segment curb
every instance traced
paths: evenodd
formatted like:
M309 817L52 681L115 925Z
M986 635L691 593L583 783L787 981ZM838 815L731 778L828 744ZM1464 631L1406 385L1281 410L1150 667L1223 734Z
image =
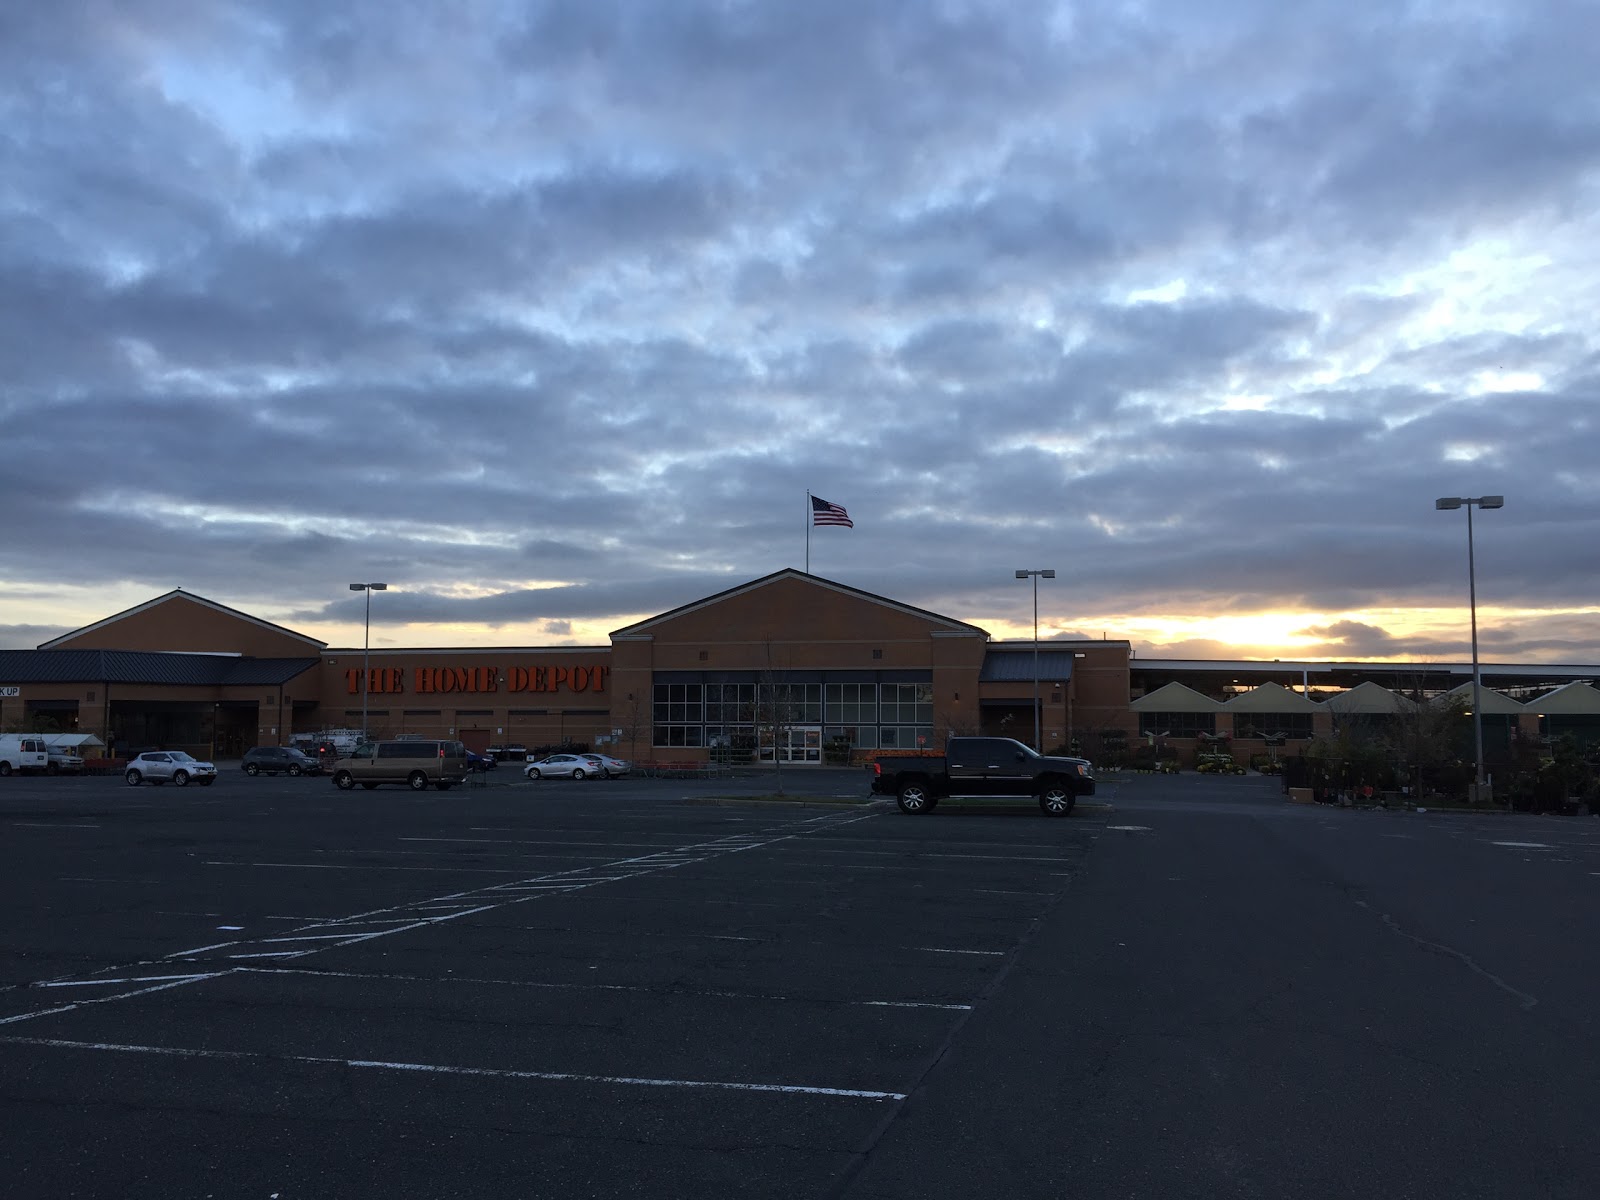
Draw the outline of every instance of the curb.
M683 797L677 803L686 806L730 807L783 807L840 809L845 808L869 809L886 807L885 802L875 799L866 801L850 800L833 800L817 797L771 798L749 797Z

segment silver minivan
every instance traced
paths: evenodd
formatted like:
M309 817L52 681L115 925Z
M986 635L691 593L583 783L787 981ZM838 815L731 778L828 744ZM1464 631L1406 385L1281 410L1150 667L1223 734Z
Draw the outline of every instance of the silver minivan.
M333 784L341 790L349 790L358 785L369 790L381 784L403 784L415 791L421 791L432 785L442 792L468 780L468 768L464 745L460 741L437 739L404 739L362 743L348 756L337 760L332 771Z

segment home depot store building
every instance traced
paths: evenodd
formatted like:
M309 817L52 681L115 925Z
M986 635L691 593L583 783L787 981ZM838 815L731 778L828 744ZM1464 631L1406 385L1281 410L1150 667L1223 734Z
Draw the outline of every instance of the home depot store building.
M751 747L787 762L821 763L823 742L840 736L860 751L938 746L948 733L990 732L1032 741L1036 654L1033 644L993 643L984 629L799 571L783 570L615 631L607 647L372 649L339 649L180 589L27 651L0 651L0 728L47 721L57 729L93 733L119 748L162 745L228 758L255 744L285 744L293 734L363 723L377 736L412 734L457 737L477 749L494 743L615 745L628 757L704 758L719 746ZM1065 743L1071 729L1137 726L1129 707L1129 644L1124 641L1049 642L1036 651L1044 746Z

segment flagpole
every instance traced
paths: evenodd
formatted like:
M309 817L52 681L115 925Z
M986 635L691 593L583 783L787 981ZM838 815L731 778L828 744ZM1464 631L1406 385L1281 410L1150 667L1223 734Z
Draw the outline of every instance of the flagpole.
M805 531L806 537L805 560L805 573L809 575L809 560L812 508L810 491L806 491L806 510Z

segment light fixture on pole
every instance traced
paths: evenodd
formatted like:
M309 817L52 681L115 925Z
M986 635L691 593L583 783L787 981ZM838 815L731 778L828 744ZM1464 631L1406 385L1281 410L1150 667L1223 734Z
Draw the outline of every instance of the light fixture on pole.
M364 634L364 645L362 683L363 708L362 713L362 741L368 740L368 698L370 691L370 599L372 591L386 591L388 583L375 582L371 583L352 583L348 585L350 591L366 592Z
M1026 579L1031 577L1033 581L1033 639L1034 659L1033 680L1034 748L1040 753L1044 752L1041 742L1041 716L1039 698L1038 594L1038 578L1054 579L1056 574L1055 569L1041 569L1029 570L1017 569L1014 576L1018 579Z
M1488 793L1485 777L1482 726L1481 681L1476 624L1475 571L1472 512L1473 508L1498 509L1504 506L1503 495L1477 497L1441 497L1436 500L1436 510L1454 510L1466 507L1469 556L1469 601L1473 679L1473 720L1475 744L1475 784L1473 798L1474 803Z

